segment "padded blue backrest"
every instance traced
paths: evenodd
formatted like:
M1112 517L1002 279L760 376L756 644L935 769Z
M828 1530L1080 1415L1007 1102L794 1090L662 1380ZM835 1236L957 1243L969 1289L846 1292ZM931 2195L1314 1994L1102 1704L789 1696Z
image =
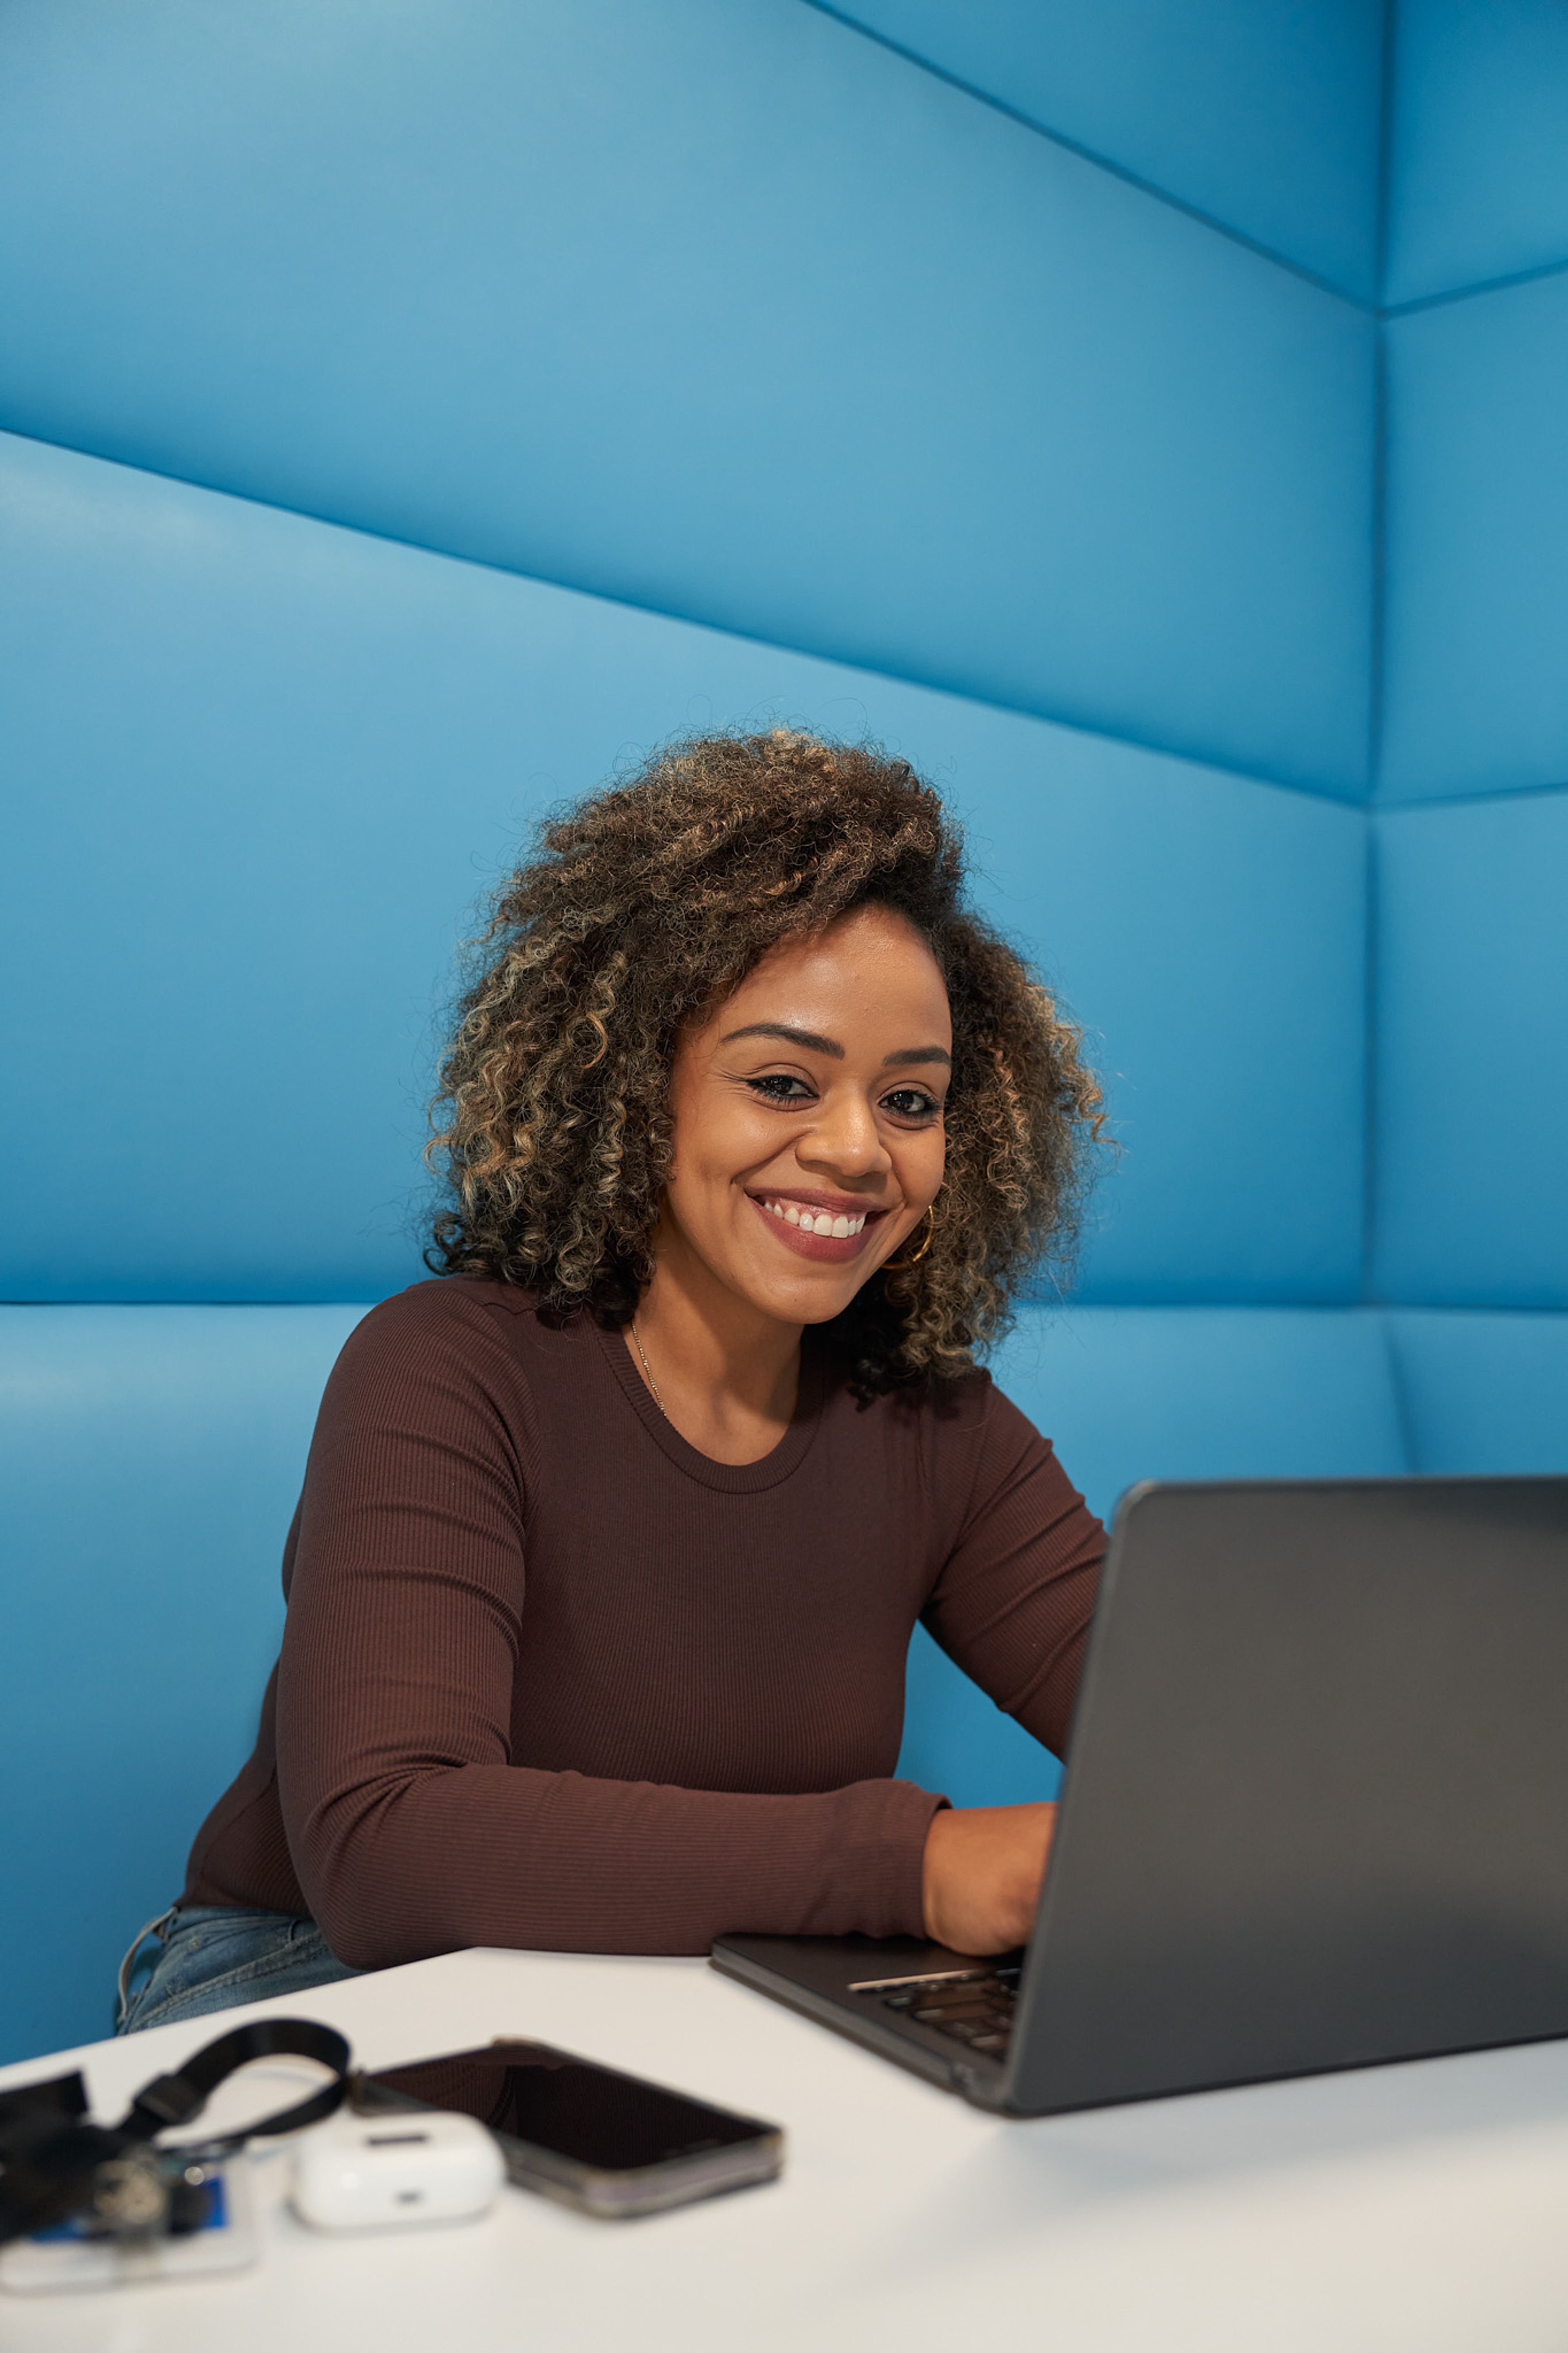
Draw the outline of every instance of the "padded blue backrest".
M1402 0L1393 47L1384 0L980 0L960 11L912 0L453 0L435 13L354 1L15 1L0 16L0 767L8 784L0 892L0 1046L11 1124L0 1170L1 1442L7 1577L0 1737L20 1796L5 1851L12 1917L50 1923L5 1948L0 2057L99 2032L117 1948L174 1891L190 1830L246 1746L278 1623L277 1558L325 1367L357 1307L415 1277L427 1202L417 1153L457 937L539 813L684 728L790 722L889 742L940 782L970 829L979 900L1044 965L1103 1070L1121 1155L1093 1200L1073 1304L1029 1307L997 1368L1101 1510L1142 1476L1567 1465L1561 1234L1567 985L1554 907L1563 859L1562 280L1474 290L1568 256L1559 121L1568 68L1549 0ZM963 1799L1045 1792L1056 1767L917 1642L906 1767ZM1385 320L1375 282L1380 177L1390 192Z
M1386 1317L1413 1471L1450 1475L1529 1474L1568 1472L1568 1315L1417 1310L1394 1311Z
M113 1968L136 1928L178 1893L192 1831L248 1753L282 1622L279 1560L302 1474L315 1405L334 1356L362 1307L0 1307L0 1518L8 1566L0 1662L0 1779L6 1792L0 1869L0 2058L95 2038L110 2031Z
M1026 1314L998 1354L993 1371L1005 1389L1056 1443L1059 1456L1093 1509L1108 1520L1125 1490L1146 1479L1398 1475L1408 1463L1383 1319L1370 1310L1215 1307L1075 1307ZM910 1722L900 1769L962 1805L1051 1796L1058 1779L1056 1763L942 1660L932 1642L918 1635L910 1661Z

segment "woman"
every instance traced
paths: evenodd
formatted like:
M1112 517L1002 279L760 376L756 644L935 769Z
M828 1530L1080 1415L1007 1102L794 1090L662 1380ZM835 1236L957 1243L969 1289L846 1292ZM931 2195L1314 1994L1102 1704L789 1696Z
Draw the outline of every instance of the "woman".
M432 1254L442 1273L373 1311L351 1336L326 1391L284 1565L287 1626L253 1757L197 1835L184 1895L155 1928L152 1973L121 2008L134 2029L469 1945L602 1951L701 1952L720 1931L921 1933L981 1954L1026 1936L1051 1833L1048 1805L964 1810L897 1779L906 1646L917 1617L997 1702L1058 1751L1069 1720L1104 1537L1042 1439L971 1363L1020 1282L1065 1236L1100 1102L1072 1031L1014 954L963 907L961 849L934 794L902 762L782 732L689 741L543 829L540 852L502 891L444 1069L435 1155L451 1186Z

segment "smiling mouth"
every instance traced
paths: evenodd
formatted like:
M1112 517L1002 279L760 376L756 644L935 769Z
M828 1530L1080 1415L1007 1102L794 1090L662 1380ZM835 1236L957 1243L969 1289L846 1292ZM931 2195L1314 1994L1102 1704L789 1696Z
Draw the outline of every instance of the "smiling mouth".
M747 1195L758 1215L765 1220L779 1245L797 1257L822 1264L846 1266L858 1260L869 1246L878 1229L891 1212L888 1209L867 1207L825 1205L797 1198L759 1193Z
M782 1222L805 1233L813 1233L825 1238L847 1239L859 1234L866 1226L868 1216L880 1214L863 1210L847 1215L813 1209L809 1205L765 1197L752 1196L761 1208Z

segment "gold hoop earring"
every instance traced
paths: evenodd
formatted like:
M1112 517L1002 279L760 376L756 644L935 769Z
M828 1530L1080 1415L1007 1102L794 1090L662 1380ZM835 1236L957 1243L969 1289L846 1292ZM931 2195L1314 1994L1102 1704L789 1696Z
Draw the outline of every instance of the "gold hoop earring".
M907 1271L921 1262L930 1250L934 1238L934 1205L929 1205L924 1216L927 1226L926 1234L919 1248L906 1256L893 1258L884 1261L880 1271L884 1272Z

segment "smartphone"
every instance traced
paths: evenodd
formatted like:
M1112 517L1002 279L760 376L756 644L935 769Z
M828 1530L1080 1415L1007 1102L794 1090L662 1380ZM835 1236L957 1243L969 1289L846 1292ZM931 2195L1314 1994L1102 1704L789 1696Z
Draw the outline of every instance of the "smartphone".
M363 2113L426 2108L475 2116L497 2138L511 2181L601 2219L640 2216L776 2178L783 2167L784 2135L778 2126L734 2113L538 2042L499 2039L487 2046L352 2079L349 2099Z

